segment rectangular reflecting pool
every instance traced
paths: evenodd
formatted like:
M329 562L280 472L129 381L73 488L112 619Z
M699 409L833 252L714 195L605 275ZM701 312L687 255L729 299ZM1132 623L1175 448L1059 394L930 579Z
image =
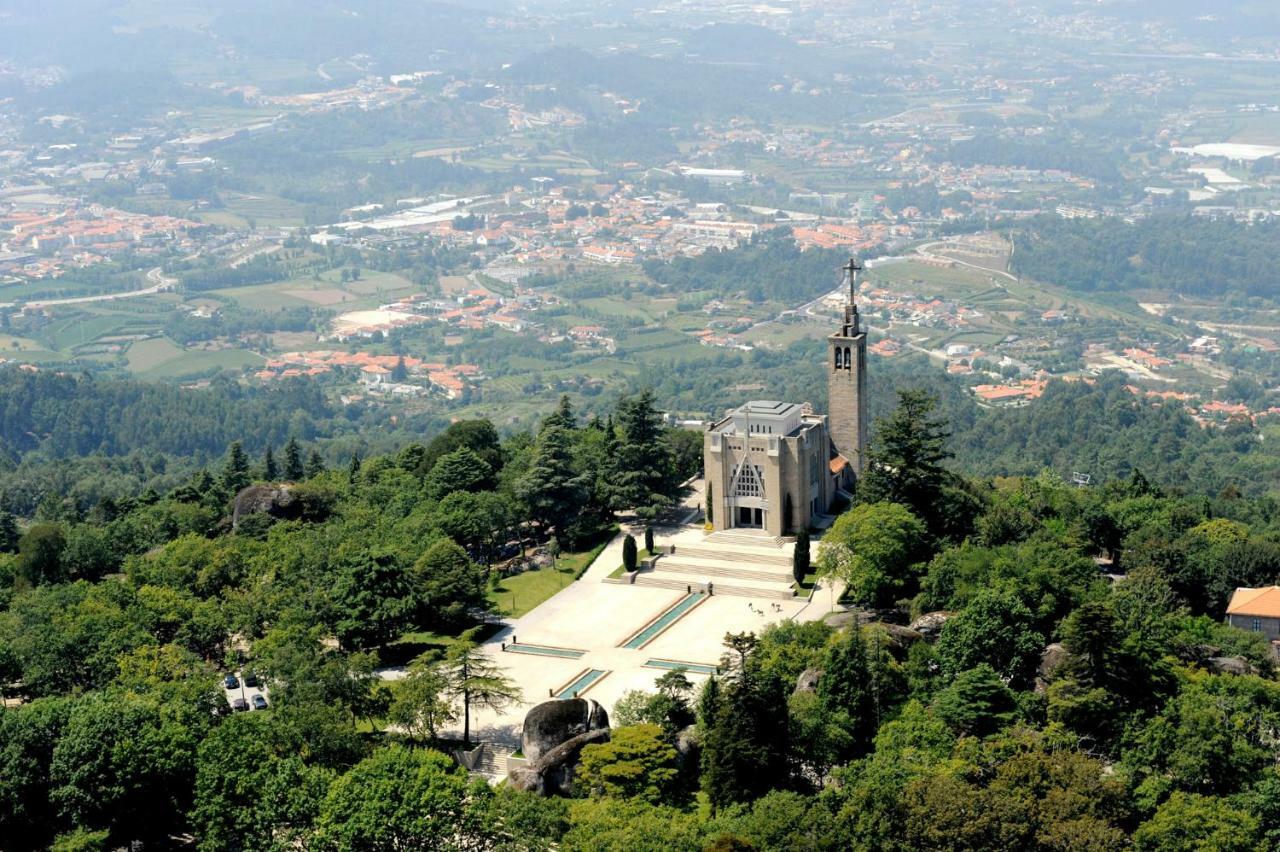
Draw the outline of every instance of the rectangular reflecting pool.
M590 669L563 688L556 694L556 698L567 699L578 697L605 676L609 672L602 670Z
M562 648L524 643L507 643L502 649L508 652L574 659L582 657L586 652L583 650Z
M695 593L686 596L678 601L659 616L625 642L621 647L632 649L639 649L654 639L682 617L690 610L704 600L705 595L701 593Z
M659 659L649 659L643 665L647 667L667 670L684 669L690 673L711 674L716 674L718 667L705 664Z

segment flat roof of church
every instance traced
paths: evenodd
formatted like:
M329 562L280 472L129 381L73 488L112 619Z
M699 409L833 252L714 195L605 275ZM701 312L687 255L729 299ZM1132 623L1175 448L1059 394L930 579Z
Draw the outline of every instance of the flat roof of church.
M799 410L801 406L795 403L789 403L778 401L762 401L758 400L745 403L739 410L754 415L761 415L784 416L795 410Z

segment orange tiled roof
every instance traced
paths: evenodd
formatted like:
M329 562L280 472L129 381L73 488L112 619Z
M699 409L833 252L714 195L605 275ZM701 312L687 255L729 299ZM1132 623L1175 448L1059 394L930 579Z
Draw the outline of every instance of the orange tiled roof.
M1260 588L1237 588L1234 592L1227 608L1227 614L1268 617L1280 617L1280 586L1271 586Z

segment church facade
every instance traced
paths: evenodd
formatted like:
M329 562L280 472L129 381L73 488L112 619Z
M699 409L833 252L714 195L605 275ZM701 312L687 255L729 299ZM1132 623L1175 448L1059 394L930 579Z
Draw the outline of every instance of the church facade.
M861 329L856 300L858 266L852 259L845 269L848 294L840 329L828 337L826 368L828 384L829 414L816 414L808 403L751 401L710 425L704 436L704 466L708 495L709 519L715 530L742 528L761 529L775 536L784 536L811 525L813 517L827 512L840 491L850 491L866 465L868 422L866 399L866 333Z

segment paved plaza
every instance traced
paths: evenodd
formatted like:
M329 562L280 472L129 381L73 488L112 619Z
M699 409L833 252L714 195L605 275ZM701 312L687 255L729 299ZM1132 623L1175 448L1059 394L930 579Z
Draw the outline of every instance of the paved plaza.
M486 649L522 691L525 701L498 714L483 709L473 712L472 731L479 739L516 746L524 717L529 708L549 698L578 696L594 699L611 711L615 702L630 689L653 690L655 679L674 664L688 664L688 676L695 684L702 682L720 661L726 632L758 631L783 619L816 620L826 616L838 594L822 585L813 596L784 597L785 582L758 579L774 570L761 571L760 560L772 559L777 565L790 564L792 545L765 538L709 536L701 525L659 529L655 544L675 546L677 556L696 552L707 557L701 569L694 555L671 561L674 567L640 575L636 585L607 580L622 562L622 538L628 530L640 540L641 529L625 530L612 540L581 578L527 614L511 622L486 642ZM723 574L727 566L743 567L747 580ZM716 586L734 589L728 593L716 592ZM709 583L713 594L698 593Z

